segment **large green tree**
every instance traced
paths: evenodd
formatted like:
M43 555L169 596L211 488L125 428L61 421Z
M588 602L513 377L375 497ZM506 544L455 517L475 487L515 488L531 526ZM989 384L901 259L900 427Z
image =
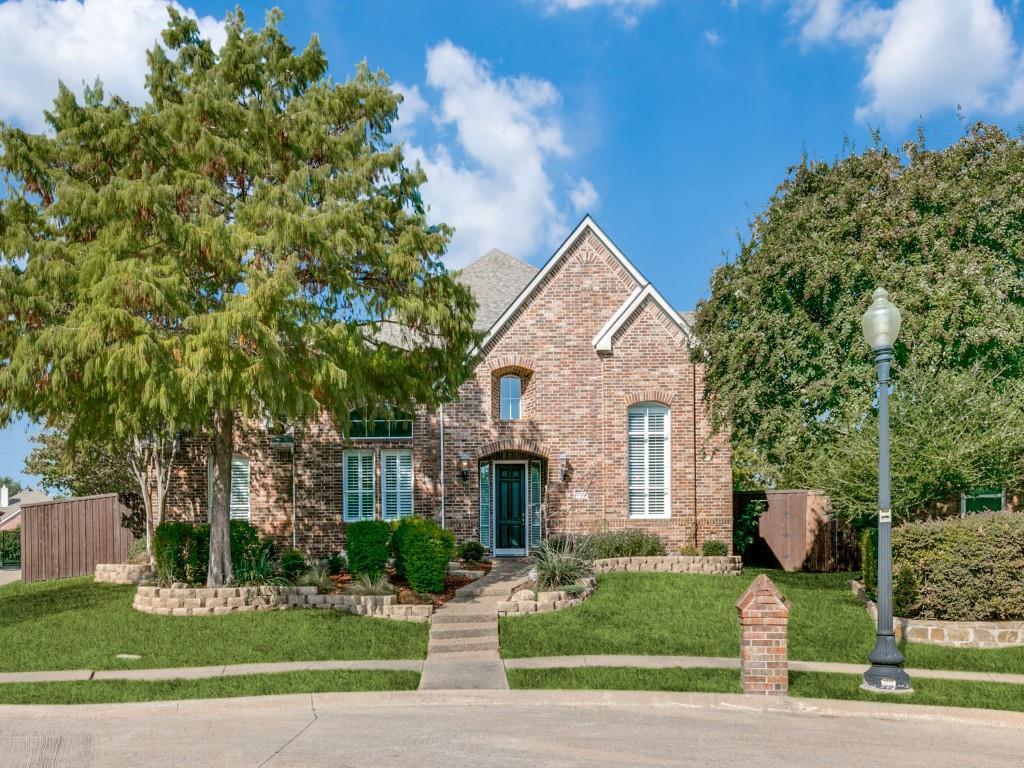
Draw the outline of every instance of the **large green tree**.
M894 389L912 365L916 378L913 402L939 420L957 420L958 412L947 391L930 395L926 380L946 371L974 373L979 391L986 387L996 403L1016 402L1000 393L1024 374L1024 195L1024 142L994 126L978 124L947 149L929 150L922 138L895 153L880 144L830 163L805 159L792 169L763 212L756 217L736 259L714 272L711 297L699 306L697 320L715 421L730 430L743 464L737 473L749 483L782 485L807 482L808 470L869 423L873 415L875 379L872 357L861 336L860 319L876 286L885 286L903 311L903 328L895 350ZM952 454L942 475L961 486L983 480L984 472L959 472ZM988 422L964 423L963 440L978 439ZM1018 466L993 457L973 466ZM894 413L893 435L900 431L899 413ZM953 435L949 422L939 430Z
M405 165L402 150L387 140L400 100L384 74L361 65L345 83L330 79L324 54L315 37L297 54L279 30L281 12L271 11L262 30L250 30L240 12L227 16L227 41L218 53L199 35L196 23L172 10L162 43L148 52L148 103L137 106L88 88L81 104L63 84L48 117L50 133L33 135L8 125L0 128L0 165L9 189L0 206L0 316L11 319L0 330L0 409L68 419L68 438L106 428L122 439L189 428L210 434L212 478L210 586L232 579L228 523L230 467L235 431L263 418L299 420L327 411L343 422L351 407L384 401L403 407L450 398L471 369L473 299L448 276L441 261L451 230L428 225L419 192L424 174Z

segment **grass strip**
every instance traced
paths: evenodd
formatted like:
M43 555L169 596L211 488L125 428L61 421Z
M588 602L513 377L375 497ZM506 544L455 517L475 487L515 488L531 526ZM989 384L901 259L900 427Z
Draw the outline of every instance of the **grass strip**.
M795 573L746 569L741 576L646 573L611 573L600 575L596 592L578 607L556 612L500 619L501 654L507 658L571 655L628 654L739 657L739 626L734 604L756 575L766 572L790 602L789 653L792 659L866 664L875 636L873 622L847 586L854 573ZM901 643L907 666L919 668L1024 673L1024 646L998 649L951 648L913 643Z
M221 616L178 617L143 614L131 608L135 587L97 584L89 577L36 583L14 583L0 588L0 672L76 669L123 669L219 665L266 662L372 659L425 659L429 628L427 624L360 617L336 610L298 609L240 613ZM117 660L117 654L137 654L139 660Z
M92 704L240 697L304 693L415 690L419 682L420 673L408 671L340 671L274 673L192 680L136 681L92 681L0 684L0 704Z
M975 708L1015 711L1024 711L1024 685L933 679L913 679L914 693L905 695L877 694L861 690L861 676L833 673L790 672L790 695L794 697ZM603 667L584 668L530 669L507 670L510 688L521 689L604 690L682 692L741 693L738 670L673 668L665 669L650 669Z

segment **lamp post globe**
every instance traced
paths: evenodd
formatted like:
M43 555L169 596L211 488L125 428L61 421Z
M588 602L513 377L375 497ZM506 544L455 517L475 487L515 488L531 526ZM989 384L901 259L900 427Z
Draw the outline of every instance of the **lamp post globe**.
M862 687L875 692L906 693L912 691L909 677L902 667L904 659L896 646L893 623L892 586L892 568L890 470L888 395L893 347L901 326L901 312L889 299L887 291L883 288L878 288L873 292L872 303L862 317L862 328L865 339L874 353L878 380L879 452L878 525L877 629L875 646L869 655L871 666L864 674Z

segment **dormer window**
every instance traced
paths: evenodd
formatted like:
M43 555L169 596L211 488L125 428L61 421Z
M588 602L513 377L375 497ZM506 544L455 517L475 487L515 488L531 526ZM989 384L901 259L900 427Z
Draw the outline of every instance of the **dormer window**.
M517 420L521 418L522 381L518 375L507 375L500 378L500 419L504 421Z

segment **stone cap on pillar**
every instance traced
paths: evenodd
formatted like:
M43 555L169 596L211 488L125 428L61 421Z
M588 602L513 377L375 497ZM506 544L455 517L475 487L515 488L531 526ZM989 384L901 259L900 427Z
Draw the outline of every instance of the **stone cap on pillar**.
M788 619L789 606L785 598L778 590L774 583L765 574L759 574L735 604L741 618L748 616L756 616L760 618Z

